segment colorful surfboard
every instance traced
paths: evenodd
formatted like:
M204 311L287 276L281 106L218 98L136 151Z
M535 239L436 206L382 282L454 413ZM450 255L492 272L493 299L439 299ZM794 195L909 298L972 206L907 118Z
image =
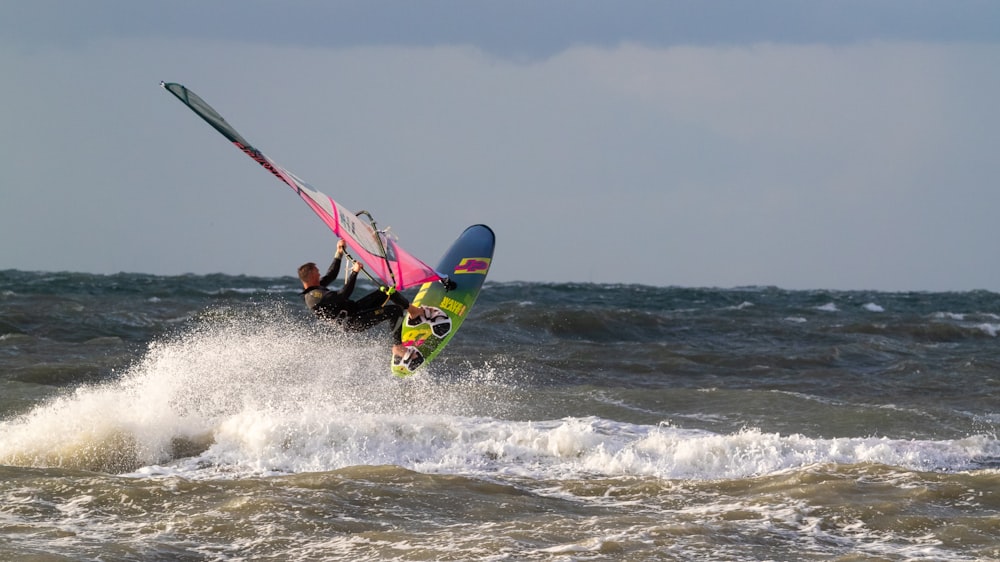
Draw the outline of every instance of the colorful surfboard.
M412 303L425 311L419 318L411 318L408 313L403 320L402 338L406 351L404 355L393 355L391 367L393 374L402 377L409 376L420 367L427 364L442 351L461 325L476 301L491 265L495 243L495 235L489 227L484 225L476 225L468 227L453 244L438 265L437 272L448 276L451 283L449 288L437 281L425 283L421 286Z

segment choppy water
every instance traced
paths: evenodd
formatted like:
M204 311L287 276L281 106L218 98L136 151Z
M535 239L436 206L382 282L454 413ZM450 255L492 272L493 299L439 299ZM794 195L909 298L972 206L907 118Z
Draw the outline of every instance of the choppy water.
M301 307L294 280L223 276L165 277L0 271L0 560L1000 560L1000 412L1000 295L993 293L903 293L665 288L631 285L489 283L470 319L439 361L411 380L390 377L385 333L345 336L318 325Z

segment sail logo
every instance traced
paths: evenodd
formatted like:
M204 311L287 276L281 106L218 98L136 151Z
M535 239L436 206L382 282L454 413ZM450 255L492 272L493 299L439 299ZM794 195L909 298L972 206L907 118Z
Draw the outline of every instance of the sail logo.
M345 212L344 209L340 209L340 212L338 213L340 226L350 233L353 237L357 237L354 220L356 220L354 216L350 214Z
M241 150L251 158L284 182L288 181L282 174L260 151L253 147L234 140L235 146Z
M489 268L491 262L490 258L463 258L459 264L455 267L454 272L456 274L480 274L485 275Z

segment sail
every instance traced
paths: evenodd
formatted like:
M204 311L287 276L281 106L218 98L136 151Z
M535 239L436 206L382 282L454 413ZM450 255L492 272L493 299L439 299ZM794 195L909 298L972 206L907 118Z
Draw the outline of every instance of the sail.
M337 236L345 240L353 256L364 264L367 271L387 285L394 286L400 290L442 278L433 269L398 246L395 241L373 227L373 223L361 219L354 213L339 205L330 197L314 189L308 184L270 159L241 136L219 113L193 92L181 84L160 82L162 86L180 100L246 154L294 190Z

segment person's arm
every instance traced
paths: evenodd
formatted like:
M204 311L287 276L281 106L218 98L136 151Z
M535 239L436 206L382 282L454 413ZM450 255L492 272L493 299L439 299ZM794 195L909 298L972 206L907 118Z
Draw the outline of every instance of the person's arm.
M345 281L345 286L337 293L344 298L349 298L353 291L355 286L358 273L363 267L360 262L355 262Z
M320 283L321 286L326 287L335 280L339 272L342 259L345 249L346 243L342 240L338 240L337 249L334 258L325 275L321 278Z

